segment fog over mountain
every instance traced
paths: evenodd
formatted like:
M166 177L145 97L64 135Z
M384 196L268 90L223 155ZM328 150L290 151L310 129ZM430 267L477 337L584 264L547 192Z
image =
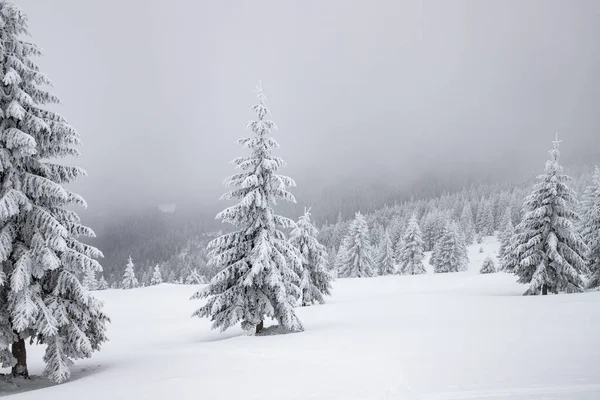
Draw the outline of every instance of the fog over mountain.
M102 215L165 203L193 204L211 209L218 207L222 179L234 171L228 162L245 151L233 142L245 134L244 125L253 116L247 111L255 100L252 88L261 79L278 129L275 135L281 146L279 153L289 164L283 172L298 181L294 193L305 198L321 195L328 186L349 189L365 184L404 187L424 178L448 182L519 179L540 171L556 131L564 140L561 150L565 164L598 162L600 130L600 50L600 3L594 0L462 1L422 0L362 2L309 0L300 2L262 1L209 2L139 0L94 2L74 0L20 0L16 3L28 12L32 39L46 51L40 66L50 76L63 103L59 111L80 131L84 144L78 163L90 173L76 185L90 205L90 212Z

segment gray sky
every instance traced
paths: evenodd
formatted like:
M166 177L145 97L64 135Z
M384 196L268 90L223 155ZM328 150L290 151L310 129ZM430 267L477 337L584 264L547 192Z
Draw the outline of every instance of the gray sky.
M62 99L61 113L78 129L85 143L78 164L86 168L90 176L79 183L77 188L95 209L191 199L212 205L224 190L221 181L234 170L228 161L244 152L234 141L249 132L243 130L254 100L253 87L261 78L275 122L281 155L290 165L283 172L297 179L299 190L316 190L332 181L359 179L390 179L401 184L427 174L463 177L507 177L540 172L555 131L563 136L563 163L587 162L600 159L600 2L595 0L437 0L350 1L344 0L263 1L121 0L16 0L28 14L33 40L46 52L39 64L55 83L55 91Z

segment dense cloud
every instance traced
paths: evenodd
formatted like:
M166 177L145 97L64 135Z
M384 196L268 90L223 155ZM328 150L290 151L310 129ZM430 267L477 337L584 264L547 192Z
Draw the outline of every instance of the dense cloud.
M180 0L109 0L98 2L71 0L21 0L17 3L29 13L32 39L46 51L41 65L53 81L64 104L59 110L81 133L84 144L79 162L91 175L77 186L95 211L187 201L213 206L223 190L220 182L234 170L228 162L243 151L233 142L244 133L256 82L262 78L276 124L280 153L290 166L284 171L299 182L298 191L316 192L332 182L390 181L402 186L422 177L441 176L450 180L513 178L540 171L555 131L564 138L562 153L565 164L599 160L600 128L600 52L600 3L594 0L398 1L249 1L219 2Z

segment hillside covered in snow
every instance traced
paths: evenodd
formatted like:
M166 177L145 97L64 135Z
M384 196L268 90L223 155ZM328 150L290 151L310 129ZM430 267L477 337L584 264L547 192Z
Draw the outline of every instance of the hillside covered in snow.
M522 296L524 286L516 283L513 275L503 273L479 274L480 269L486 256L494 257L498 249L498 241L491 237L469 247L469 271L448 274L433 274L426 258L427 274L411 276L392 275L372 278L338 279L333 286L333 295L324 305L300 308L297 312L305 327L305 332L282 335L247 336L239 327L223 333L210 330L209 320L189 318L199 302L188 300L198 286L165 284L129 290L109 290L97 292L112 320L108 330L109 342L93 358L75 362L72 380L61 385L45 387L47 381L37 378L30 382L0 385L0 394L16 399L163 399L338 399L553 399L600 399L600 292L549 296ZM29 347L30 373L37 375L43 370L42 347ZM258 377L266 383L258 389L254 384Z

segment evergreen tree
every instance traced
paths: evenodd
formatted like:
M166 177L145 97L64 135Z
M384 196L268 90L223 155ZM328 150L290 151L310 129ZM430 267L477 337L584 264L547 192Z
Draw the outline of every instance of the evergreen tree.
M344 240L343 249L344 247L344 256L339 274L344 277L369 277L373 276L373 264L372 251L367 223L363 215L357 211L355 218L350 225L348 234Z
M489 256L485 258L484 262L480 271L481 274L495 273L496 271L495 265L493 259Z
M434 268L434 272L438 273L466 271L468 264L468 258L465 244L461 237L457 224L451 221L446 227L442 238L439 243L439 253L435 261Z
M279 145L269 134L276 124L266 118L269 114L260 84L257 90L259 103L252 107L258 118L247 125L254 133L253 137L240 139L238 143L252 151L250 156L237 158L232 162L242 171L226 179L225 184L236 188L224 195L223 199L240 199L239 203L226 209L217 215L218 219L231 224L239 230L224 235L209 243L209 264L221 270L212 280L210 284L196 293L192 299L208 298L207 302L195 312L194 316L210 318L213 323L212 327L225 330L241 320L243 330L254 329L257 334L263 329L263 320L268 317L276 319L283 328L292 331L302 331L303 327L293 308L300 295L297 272L301 267L301 258L297 251L286 239L282 230L295 227L294 221L275 214L273 208L278 198L295 202L294 196L286 189L296 184L291 178L276 174L277 170L286 164L281 158L272 155L272 150Z
M482 203L481 210L479 225L479 232L481 236L490 236L494 234L494 225L493 204L491 200L489 200Z
M394 260L391 240L388 231L385 231L378 250L377 258L378 274L381 275L388 275L396 273L396 268L394 264Z
M574 191L566 185L571 178L562 173L562 168L559 164L559 140L554 140L553 149L549 151L550 157L546 164L545 173L539 176L531 194L526 199L524 205L524 215L511 244L513 262L508 265L518 276L518 282L531 285L525 294L531 295L553 293L561 291L574 292L582 292L583 282L579 274L587 269L583 257L587 248L580 234L574 227L574 222L578 219L575 210L577 203Z
M195 267L189 274L186 278L185 283L188 284L204 284L208 283L207 279L203 275L199 274L198 270Z
M403 244L402 249L398 258L399 270L398 268L399 273L409 275L422 274L426 272L423 262L424 257L423 250L423 241L421 237L421 232L415 215L410 220L406 231L402 241Z
M318 231L311 223L309 210L305 210L305 213L299 219L296 226L291 232L290 243L298 250L302 257L302 270L300 274L300 280L299 287L301 291L301 302L302 306L307 306L317 302L323 304L325 296L331 296L331 282L333 278L329 273L327 267L327 253L325 248L317 239Z
M483 235L481 230L477 235L476 240L477 243L480 244L483 242Z
M176 279L175 273L172 269L169 273L167 280L168 283L172 283L172 284L176 283L177 280Z
M92 268L86 268L83 279L82 283L83 287L90 291L92 290L96 290L98 285L95 274L96 274L96 270Z
M101 276L100 280L98 282L98 290L106 290L110 287L109 286L104 276Z
M510 245L510 241L514 233L514 228L512 222L512 211L510 207L507 207L500 222L500 226L498 238L500 243L500 247L498 255L499 260L501 260L501 264L504 259L508 249Z
M344 266L344 261L347 255L347 252L345 248L343 243L342 243L339 248L336 254L334 265L334 269L333 267L334 272L333 276L337 278L342 270Z
M460 224L461 228L464 233L465 237L465 241L467 245L473 244L475 236L475 230L473 222L473 218L470 203L466 202L460 216Z
M332 239L332 243L331 243L337 250L342 245L343 239L345 235L346 228L344 222L343 223L341 212L338 215L336 223L333 230Z
M434 266L437 264L440 256L441 248L441 239L437 242L436 242L433 248L431 255L429 259L429 265Z
M158 264L154 267L154 271L150 282L151 285L158 285L162 283L163 283L162 277L159 265Z
M134 264L132 260L131 256L130 256L127 263L123 277L122 284L122 289L130 289L138 287L139 283L135 275Z
M12 368L13 375L27 378L26 340L46 345L44 375L57 384L69 378L72 359L90 357L106 339L105 326L108 319L102 312L102 304L85 290L77 277L88 270L101 271L102 267L95 259L101 256L101 251L78 240L82 236L94 237L93 231L82 224L73 206L77 205L86 206L83 198L62 186L86 174L82 169L55 162L60 158L78 155L79 135L62 116L43 107L59 103L59 98L42 88L51 82L40 71L33 58L42 54L37 46L20 38L28 35L26 14L10 2L0 1L0 84L2 88L0 105L0 368Z
M586 188L582 204L582 236L588 247L586 257L590 274L590 279L588 283L588 288L593 288L600 287L600 168L596 167L592 180L592 184Z

